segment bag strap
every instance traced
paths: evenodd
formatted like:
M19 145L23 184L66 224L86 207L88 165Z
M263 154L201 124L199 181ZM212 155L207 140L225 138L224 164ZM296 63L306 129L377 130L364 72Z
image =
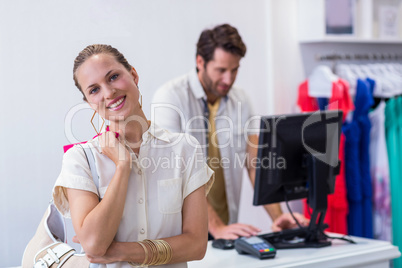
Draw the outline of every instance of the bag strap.
M101 199L99 189L99 177L97 172L95 159L92 151L90 147L88 146L83 146L83 144L79 144L79 146L83 149L85 154L92 174L93 180L96 186L99 198L100 201Z
M35 268L50 267L55 263L59 264L61 262L61 266L75 253L75 249L65 243L59 242L50 245L45 248L41 250L35 255L34 260L35 262L33 267ZM48 253L46 254L40 258L37 256L42 255L43 255L44 251Z
M92 151L90 147L83 144L79 144L79 146L81 146L85 154L92 174L93 180L96 186L98 194L99 200L100 202L101 200L101 198L99 190L99 177L97 172L95 159ZM99 264L94 263L90 263L89 268L98 268L99 266Z

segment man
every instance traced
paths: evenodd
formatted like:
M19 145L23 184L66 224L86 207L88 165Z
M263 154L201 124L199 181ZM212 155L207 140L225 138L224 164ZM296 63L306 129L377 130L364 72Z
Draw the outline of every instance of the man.
M240 88L233 86L240 65L240 61L246 52L246 48L236 28L226 24L202 31L197 44L196 69L185 75L166 83L154 94L153 118L156 124L173 132L186 132L194 136L202 146L209 165L215 172L215 182L208 196L208 226L210 235L215 238L235 239L241 236L256 235L260 230L253 226L237 222L244 164L254 185L255 171L255 165L253 161L257 154L258 137L256 133L250 133L249 129L258 129L259 121L258 117L253 117L253 111L246 95ZM279 204L265 205L266 210L274 221L272 229L276 231L287 228L297 227L290 214L283 214ZM302 215L295 213L301 223L305 224L306 220Z

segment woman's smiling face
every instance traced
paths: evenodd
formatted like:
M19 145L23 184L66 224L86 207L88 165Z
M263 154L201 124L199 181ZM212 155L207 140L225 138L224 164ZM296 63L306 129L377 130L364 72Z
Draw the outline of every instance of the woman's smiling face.
M137 114L137 110L141 108L138 101L139 97L139 91L137 86L138 80L138 75L133 67L130 72L110 54L103 53L90 56L76 71L76 76L79 83L89 105L99 113L102 117L111 121L123 120L132 115Z

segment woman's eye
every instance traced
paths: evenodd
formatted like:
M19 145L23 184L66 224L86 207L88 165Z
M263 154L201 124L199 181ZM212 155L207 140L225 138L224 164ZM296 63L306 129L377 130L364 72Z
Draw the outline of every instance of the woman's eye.
M111 76L110 79L112 81L114 81L116 78L117 80L118 74L115 74Z
M92 89L91 89L89 93L92 94L96 93L100 90L98 89L100 88L96 87Z

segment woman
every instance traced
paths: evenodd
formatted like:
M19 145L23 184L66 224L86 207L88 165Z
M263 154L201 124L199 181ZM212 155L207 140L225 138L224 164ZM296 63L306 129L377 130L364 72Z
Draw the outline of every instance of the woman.
M147 120L142 110L138 85L139 77L136 71L118 50L108 45L90 45L80 52L75 61L73 70L75 83L92 109L110 122L109 131L103 133L87 143L91 148L95 158L99 179L99 189L96 189L83 149L76 145L64 154L62 170L56 182L53 193L54 201L60 212L66 216L71 216L76 236L91 263L102 263L101 267L128 267L140 265L159 265L168 263L165 267L186 267L186 261L202 259L206 251L207 239L207 206L205 196L213 180L213 172L206 166L199 145L193 137L180 134L173 134L159 128Z

